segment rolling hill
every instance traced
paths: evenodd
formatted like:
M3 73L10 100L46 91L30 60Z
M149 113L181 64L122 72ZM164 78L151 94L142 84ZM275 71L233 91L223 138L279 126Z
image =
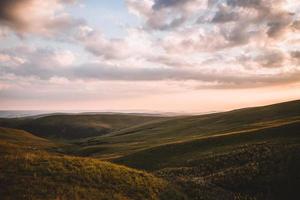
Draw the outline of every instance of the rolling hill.
M259 144L270 144L274 145L279 144L293 144L297 145L300 144L300 119L299 121L286 124L256 130L235 132L203 137L204 138L183 142L173 143L159 146L143 150L118 158L114 159L114 161L120 163L136 168L149 170L151 171L163 168L170 167L185 166L187 162L191 162L195 159L208 154L217 154L237 149L243 146Z
M187 195L189 199L272 199L294 199L299 196L300 174L298 170L300 166L300 101L295 101L261 107L236 110L228 112L199 116L182 117L170 119L108 134L104 136L82 140L77 143L80 154L94 156L107 159L116 163L149 171L178 185Z
M235 110L227 112L195 116L187 116L167 118L163 120L156 121L145 124L116 131L102 136L83 139L76 142L77 146L76 150L79 155L92 155L98 157L107 159L125 156L132 153L142 150L168 144L185 142L203 138L204 137L223 134L228 134L236 132L251 131L268 128L293 122L296 122L300 120L300 101L293 101L273 105Z
M300 100L266 106L242 109L226 112L194 116L160 117L156 116L118 115L57 115L31 119L1 119L0 123L4 126L11 126L30 131L33 135L24 131L4 128L0 129L1 148L0 153L4 154L0 176L0 181L9 183L1 193L8 196L15 193L28 194L38 198L45 195L49 198L78 198L82 199L100 197L100 199L195 199L212 200L223 199L227 200L238 199L274 200L289 199L297 199L300 194L300 123ZM16 178L11 180L23 179L34 185L40 183L41 187L36 186L31 190L25 188L15 182L10 182L7 175L16 173ZM51 188L51 192L48 197L45 191L36 192L41 188ZM56 188L56 183L62 183L62 188ZM41 139L41 135L49 139ZM104 180L108 184L101 184ZM60 178L65 177L66 181ZM65 140L56 140L60 138Z
M61 139L73 139L84 138L93 136L97 136L106 134L110 132L120 130L129 127L133 127L137 125L146 123L152 121L161 120L165 119L163 117L149 116L142 115L110 114L53 114L53 115L37 117L30 117L20 118L6 119L4 118L0 119L0 126L20 129L28 131L38 136L50 138Z
M13 129L0 128L0 193L1 199L121 199L184 199L184 196L177 191L166 181L144 172L91 158L73 157L60 154L54 151L59 145L55 144L50 141L34 136L27 132Z

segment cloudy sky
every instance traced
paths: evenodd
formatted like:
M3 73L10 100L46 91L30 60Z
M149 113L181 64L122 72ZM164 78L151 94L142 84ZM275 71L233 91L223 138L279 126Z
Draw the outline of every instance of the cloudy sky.
M116 0L112 1L98 0L0 0L0 109L51 110L136 110L200 112L225 110L242 107L260 105L296 99L300 99L300 1L296 0Z

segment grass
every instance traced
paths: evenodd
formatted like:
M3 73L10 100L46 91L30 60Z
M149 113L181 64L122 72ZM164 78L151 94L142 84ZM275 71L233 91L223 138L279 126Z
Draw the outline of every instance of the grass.
M136 168L148 170L152 171L167 167L183 166L186 162L210 153L217 153L225 151L229 151L241 145L252 144L263 142L277 142L281 143L298 142L300 141L300 121L296 122L269 128L243 132L238 132L211 136L185 142L181 142L164 145L143 150L113 160L115 162L127 165Z
M63 155L50 151L55 145L48 141L37 137L23 131L0 128L0 193L1 199L183 199L184 197L166 181L148 173L102 161L95 159L69 156ZM28 148L28 143L35 148ZM26 141L22 140L26 138Z
M50 138L55 139L74 139L83 138L102 135L115 131L129 127L133 127L142 124L152 121L156 121L164 119L163 117L145 116L140 116L120 114L95 114L85 115L81 114L77 115L69 115L61 114L59 115L53 115L42 117L34 118L30 118L0 119L0 126L20 129L28 131L38 136Z
M0 128L0 152L1 156L0 169L1 195L5 197L13 196L17 198L22 198L21 194L30 199L53 199L57 198L70 199L185 199L183 198L210 200L222 199L229 200L297 199L299 197L300 175L300 100L273 105L198 116L160 117L150 117L135 121L139 116L93 116L89 118L85 116L71 116L43 118L30 124L38 127L36 135L44 135L43 131L48 132L47 137L55 135L55 139L59 138L50 127L68 127L69 122L73 128L79 124L88 132L82 133L80 127L78 130L84 138L78 137L77 132L67 131L70 135L66 139L74 135L77 140L64 140L64 144L40 138L25 132L12 129ZM109 131L89 138L90 130L98 126L101 130L104 126ZM25 122L14 119L0 123L21 127ZM107 160L116 164L100 161L98 158Z
M169 144L187 142L210 136L224 134L229 134L236 132L248 131L267 128L300 120L300 101L294 101L285 103L261 107L243 109L227 112L196 116L190 116L167 118L163 120L156 121L134 127L112 132L102 136L87 138L77 141L74 150L78 155L93 156L105 159L112 159L129 155L142 150L153 148Z
M236 147L233 149L217 153L211 153L193 160L187 163L182 167L165 168L154 172L159 176L169 180L181 186L190 199L279 199L297 199L299 195L300 175L298 170L300 166L300 143L299 141L289 143L271 142L267 142L243 145Z

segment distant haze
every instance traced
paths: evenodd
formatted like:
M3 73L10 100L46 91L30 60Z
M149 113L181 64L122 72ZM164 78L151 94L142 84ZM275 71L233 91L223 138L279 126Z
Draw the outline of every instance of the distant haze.
M63 114L82 114L86 115L99 114L124 114L137 115L158 116L171 116L192 115L198 115L212 113L214 112L197 113L195 113L177 112L178 113L172 112L167 112L149 111L143 110L145 111L139 110L130 110L124 111L126 110L118 111L101 111L81 110L77 110L79 111L73 110L67 110L47 111L27 110L0 110L0 118L14 118L27 117L31 117L36 116L36 117L48 115Z

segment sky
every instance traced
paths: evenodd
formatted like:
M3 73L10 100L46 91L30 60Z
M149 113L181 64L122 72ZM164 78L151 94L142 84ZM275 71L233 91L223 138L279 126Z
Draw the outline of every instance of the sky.
M279 102L300 99L300 1L296 0L116 0L112 1L96 0L0 0L0 110L66 110L135 111L182 112L191 113L229 110L237 108L264 105Z

